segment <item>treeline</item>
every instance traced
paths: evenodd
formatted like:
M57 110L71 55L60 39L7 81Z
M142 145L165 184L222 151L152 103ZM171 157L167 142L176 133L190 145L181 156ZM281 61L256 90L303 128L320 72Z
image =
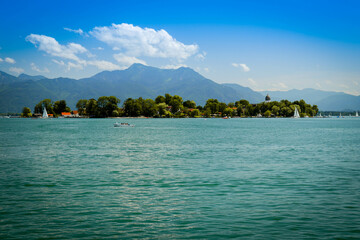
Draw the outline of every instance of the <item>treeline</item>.
M208 99L205 106L196 105L195 101L189 100L183 101L182 96L166 94L163 96L158 96L155 100L139 98L135 99L130 98L126 99L121 108L119 106L121 100L114 96L102 96L97 99L82 99L77 102L76 107L80 116L101 118L108 117L138 117L142 116L147 117L171 118L196 117L254 117L258 116L271 117L290 117L294 115L295 108L297 108L301 117L312 117L316 115L318 111L318 106L308 104L303 100L291 102L287 100L269 102L265 102L257 104L251 104L246 100L241 100L227 104L214 99ZM54 116L58 116L63 112L71 112L70 108L66 104L65 100L53 102L49 99L45 99L37 104L34 109L34 113L42 114L44 106L48 113L54 114ZM29 108L24 108L23 112L23 116L30 116L31 112Z

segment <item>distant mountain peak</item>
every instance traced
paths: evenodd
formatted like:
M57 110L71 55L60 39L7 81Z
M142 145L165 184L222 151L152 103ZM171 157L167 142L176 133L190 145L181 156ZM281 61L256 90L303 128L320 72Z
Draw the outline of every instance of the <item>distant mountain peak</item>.
M22 75L21 73L18 77L18 79L23 80L33 80L35 81L45 79L47 78L41 75L39 75L33 76L22 73Z
M127 69L132 68L147 67L149 66L139 63L134 63Z

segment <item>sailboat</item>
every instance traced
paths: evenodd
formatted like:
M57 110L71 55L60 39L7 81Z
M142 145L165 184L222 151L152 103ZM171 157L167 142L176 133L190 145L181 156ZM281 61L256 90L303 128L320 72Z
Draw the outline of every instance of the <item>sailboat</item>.
M48 116L45 106L43 109L43 113L42 118L48 118Z
M357 110L355 116L355 117L359 117L358 112Z
M293 118L300 118L299 112L295 106L295 108L294 114Z

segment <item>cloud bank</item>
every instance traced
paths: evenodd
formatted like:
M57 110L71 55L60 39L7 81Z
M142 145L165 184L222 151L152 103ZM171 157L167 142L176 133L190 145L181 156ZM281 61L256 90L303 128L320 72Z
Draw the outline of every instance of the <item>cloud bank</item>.
M31 63L30 65L32 70L33 70L40 73L48 73L49 72L48 68L45 67L44 70L41 70L38 66L37 67L35 63Z
M146 57L169 58L176 59L180 61L185 60L198 52L198 47L196 44L186 45L178 41L169 34L163 29L157 31L151 28L143 28L129 24L123 23L121 24L113 24L110 26L96 27L89 33L93 36L100 41L101 41L116 49L123 51L125 55L135 57L146 56Z
M5 62L12 64L15 64L16 62L14 59L7 57L5 58Z
M81 62L81 59L76 55L78 54L87 52L87 49L82 46L82 45L75 43L70 43L67 45L62 45L57 42L54 38L43 35L33 34L31 34L26 37L26 40L30 42L36 46L39 50L44 51L49 54L49 55L67 59L76 61L77 62Z
M26 37L26 40L30 42L36 46L39 50L43 51L52 56L61 58L65 60L72 60L66 63L64 61L60 60L53 59L52 61L57 64L61 66L66 66L67 70L76 69L82 69L88 65L96 66L98 68L102 70L113 70L120 69L120 66L108 61L102 60L94 60L88 61L78 56L83 53L86 53L88 57L94 57L86 48L79 44L75 43L70 43L66 45L62 45L57 42L54 38L48 36L35 34L31 34ZM37 71L41 69L37 69L33 66L32 66L33 70Z
M9 71L14 72L18 74L25 72L24 71L24 69L15 67L11 67L10 69L9 67Z

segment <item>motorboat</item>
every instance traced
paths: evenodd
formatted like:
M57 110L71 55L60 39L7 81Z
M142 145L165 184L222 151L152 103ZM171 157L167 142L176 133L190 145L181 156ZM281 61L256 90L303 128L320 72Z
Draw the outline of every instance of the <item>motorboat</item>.
M114 127L134 127L135 125L127 123L122 123L116 122L115 124L114 122Z

